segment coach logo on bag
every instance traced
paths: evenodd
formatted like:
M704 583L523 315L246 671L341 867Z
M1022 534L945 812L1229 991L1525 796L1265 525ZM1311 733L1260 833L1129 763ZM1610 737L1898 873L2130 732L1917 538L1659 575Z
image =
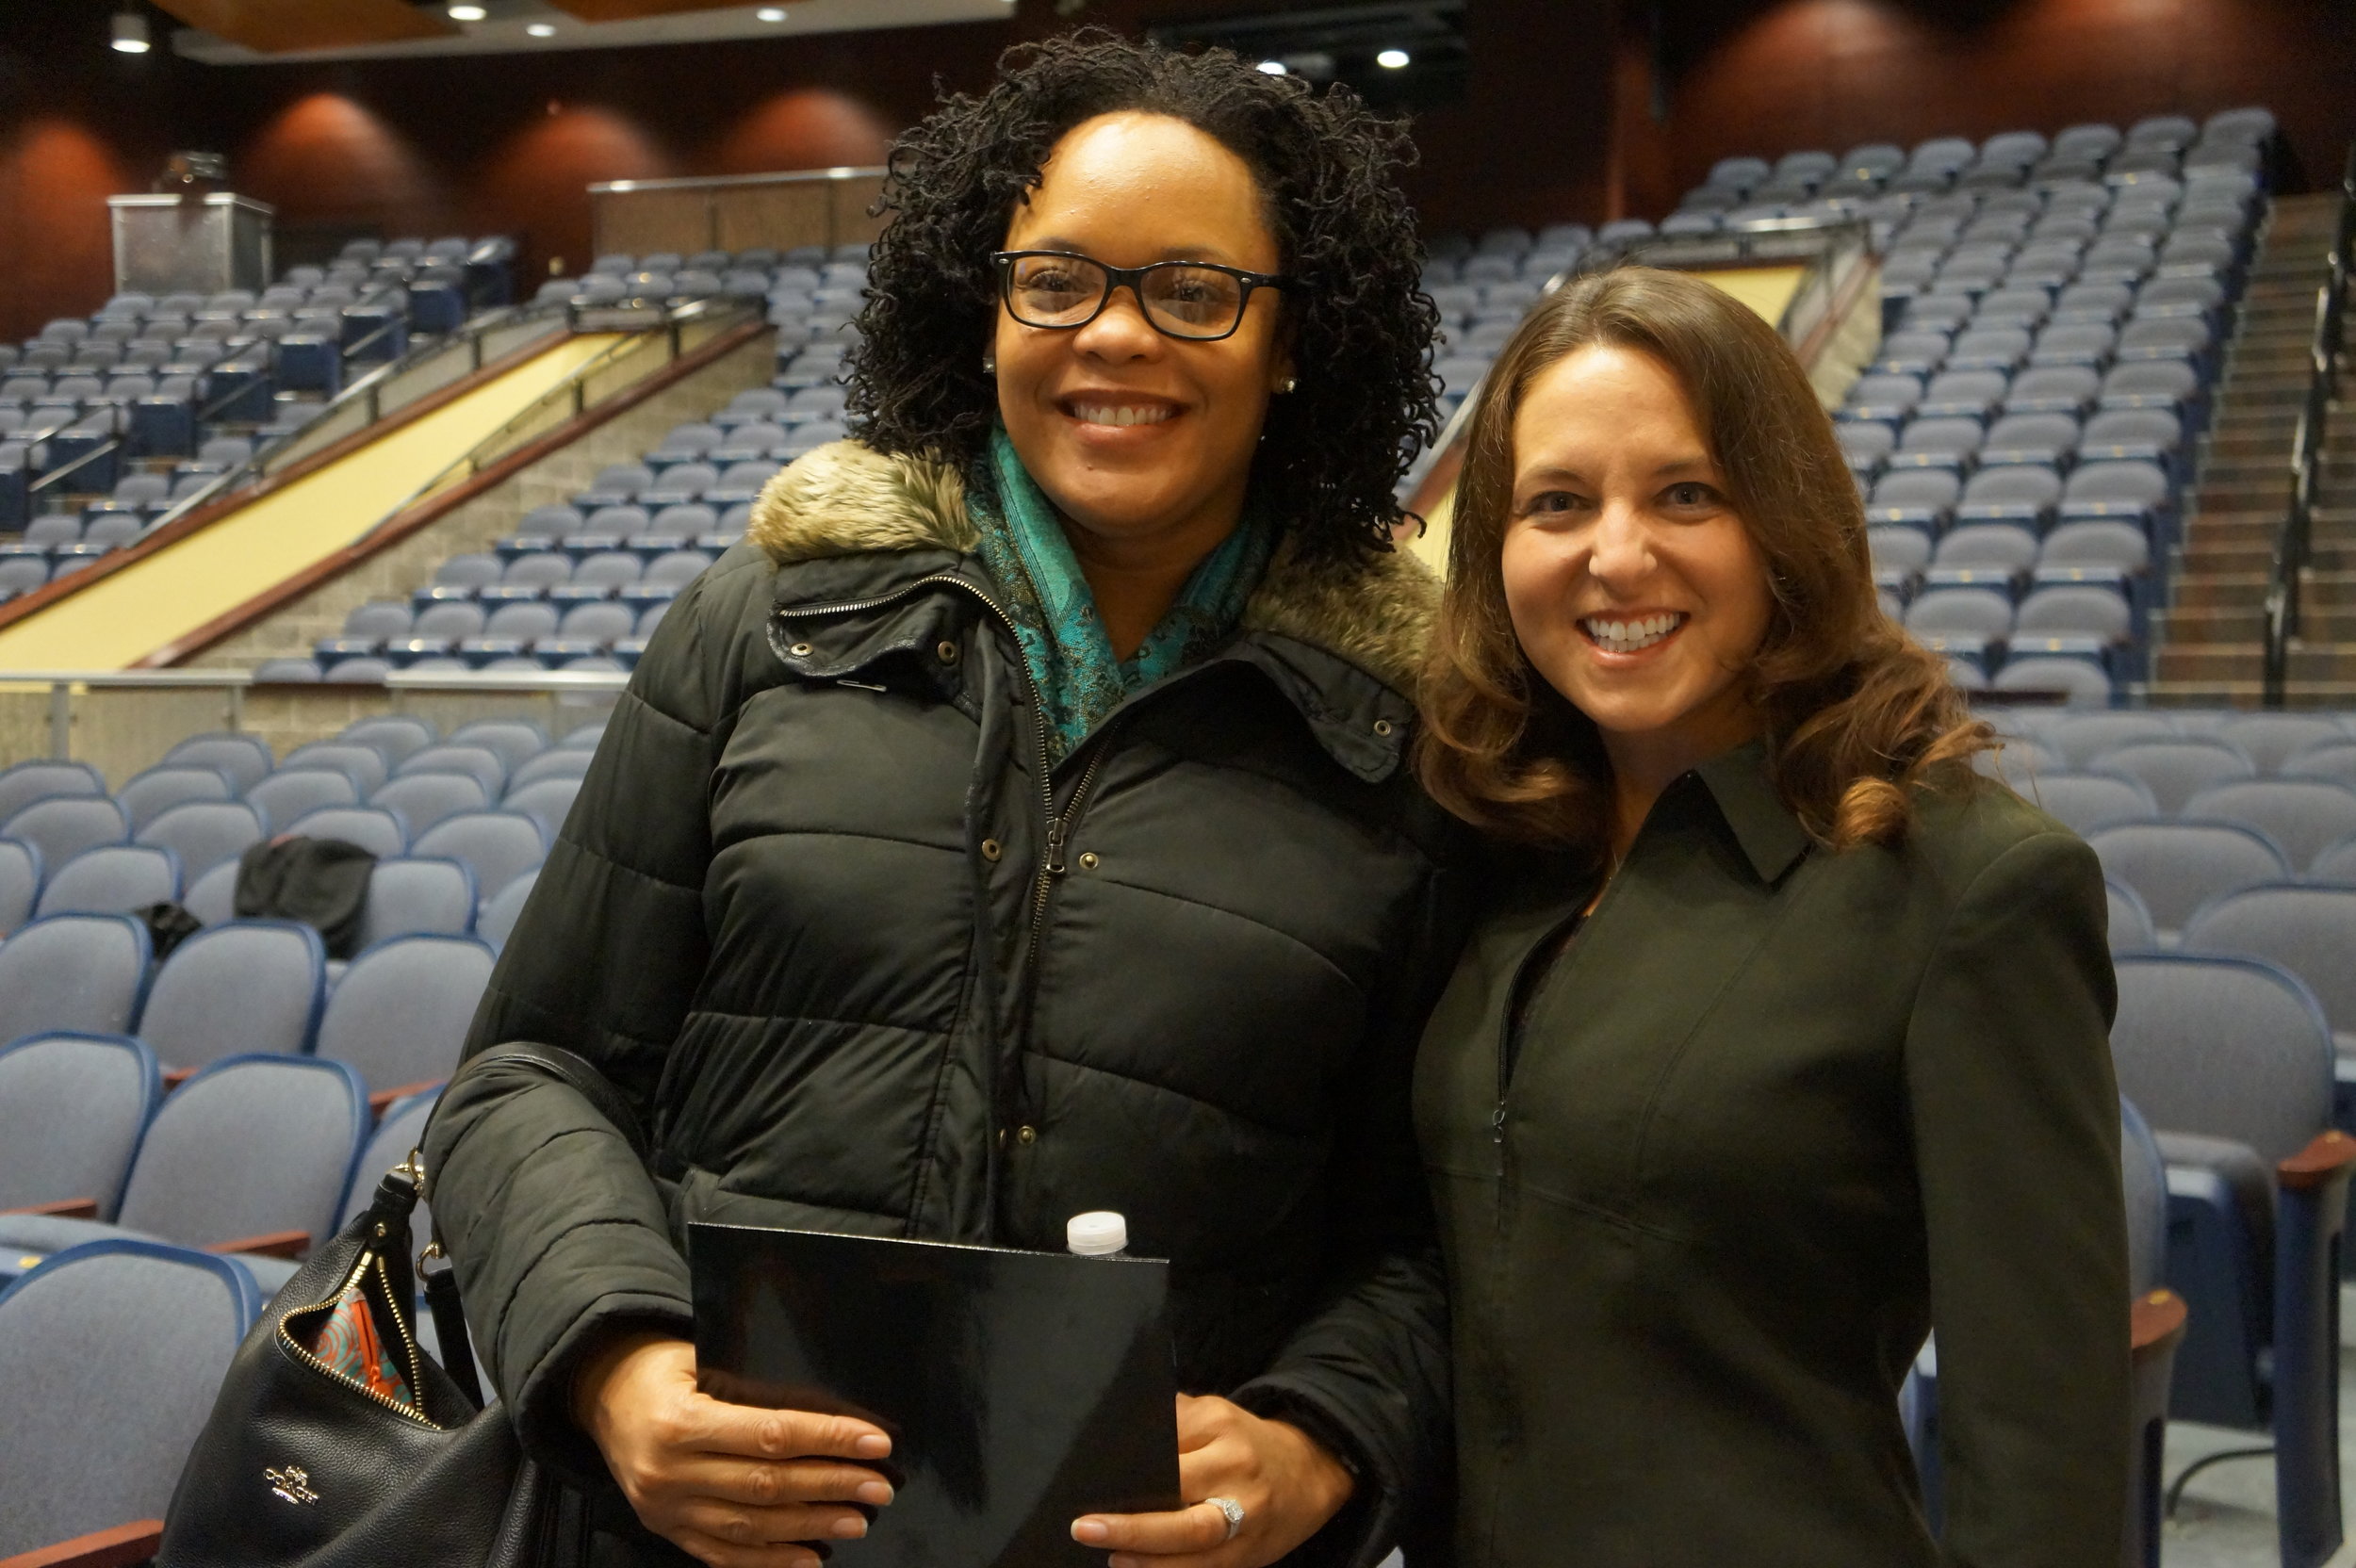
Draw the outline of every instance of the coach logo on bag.
M318 1494L309 1488L307 1473L302 1467L290 1465L283 1470L265 1468L265 1478L270 1481L274 1494L287 1503L300 1505L319 1501Z

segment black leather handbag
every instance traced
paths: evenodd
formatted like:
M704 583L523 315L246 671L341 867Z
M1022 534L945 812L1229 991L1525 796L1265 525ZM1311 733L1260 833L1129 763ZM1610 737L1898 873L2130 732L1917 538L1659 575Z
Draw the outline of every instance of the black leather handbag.
M591 1520L580 1497L524 1456L503 1407L483 1404L455 1277L448 1267L426 1271L426 1295L443 1359L428 1356L416 1341L410 1218L424 1177L414 1157L383 1177L370 1207L313 1255L276 1295L239 1348L171 1500L156 1563L162 1568L578 1568L587 1558ZM306 1346L356 1284L371 1316L376 1337L414 1400L397 1401L332 1368ZM584 1059L552 1048L520 1043L497 1047L472 1061L524 1055L592 1098L644 1154L643 1135L612 1085Z

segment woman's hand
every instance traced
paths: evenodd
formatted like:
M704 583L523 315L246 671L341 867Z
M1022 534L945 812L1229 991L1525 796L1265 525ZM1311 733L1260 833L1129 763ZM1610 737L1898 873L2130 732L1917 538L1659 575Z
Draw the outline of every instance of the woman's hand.
M643 1333L623 1338L583 1365L574 1383L575 1419L600 1449L614 1478L646 1527L712 1568L819 1568L820 1554L795 1543L859 1538L867 1531L867 1518L853 1503L877 1508L891 1502L893 1489L874 1470L850 1461L876 1461L890 1454L890 1438L875 1426L854 1418L730 1405L697 1392L694 1346L683 1340Z
M1176 1402L1181 1491L1194 1505L1172 1512L1084 1516L1073 1523L1072 1537L1085 1545L1112 1548L1110 1568L1263 1568L1290 1553L1322 1527L1350 1498L1355 1483L1341 1464L1298 1428L1282 1421L1262 1419L1223 1398L1180 1396ZM1244 1521L1231 1542L1225 1512L1203 1498L1226 1497L1242 1506Z

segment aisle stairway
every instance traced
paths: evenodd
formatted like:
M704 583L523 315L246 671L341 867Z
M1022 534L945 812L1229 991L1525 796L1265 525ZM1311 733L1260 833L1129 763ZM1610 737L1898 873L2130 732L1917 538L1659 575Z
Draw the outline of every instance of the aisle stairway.
M613 334L568 335L513 368L258 498L183 538L145 540L105 571L94 566L71 593L0 629L0 671L123 669L178 641L270 587L344 548L410 500L436 475L451 477L451 466L617 341Z
M2290 494L2290 462L2300 412L2310 384L2310 351L2316 302L2340 200L2337 192L2278 199L2250 273L2178 552L2173 605L2154 617L2158 644L2153 702L2256 704L2262 695L2264 610L2273 547ZM2342 408L2335 412L2305 595L2304 636L2291 656L2291 704L2345 703L2356 696L2356 427Z

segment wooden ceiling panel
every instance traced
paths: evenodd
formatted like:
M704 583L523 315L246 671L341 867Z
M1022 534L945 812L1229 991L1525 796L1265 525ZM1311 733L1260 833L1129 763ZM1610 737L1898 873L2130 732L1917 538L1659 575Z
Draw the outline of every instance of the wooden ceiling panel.
M438 10L420 9L401 0L155 0L158 6L184 23L260 53L271 54L346 47L455 36L461 29Z
M633 20L682 13L742 7L746 0L548 0L549 4L585 22L599 23Z

